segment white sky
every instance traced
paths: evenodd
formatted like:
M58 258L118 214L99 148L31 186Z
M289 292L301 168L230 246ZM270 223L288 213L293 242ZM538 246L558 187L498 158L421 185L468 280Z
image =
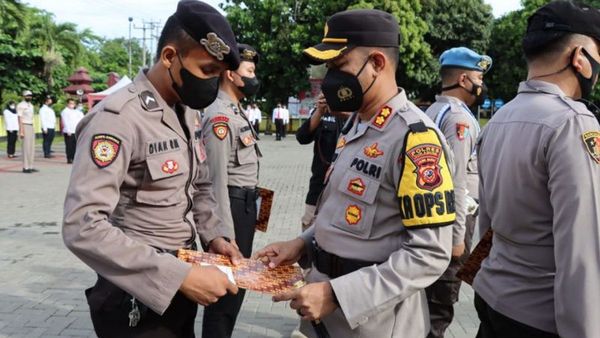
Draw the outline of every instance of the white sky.
M133 17L133 24L140 27L143 21L159 21L164 24L167 18L175 11L178 0L70 0L66 1L50 0L24 0L24 2L41 9L54 13L56 20L60 22L75 22L80 29L89 28L97 35L111 38L128 36L129 23L128 18ZM511 11L520 8L520 0L484 0L493 6L493 14L497 17ZM143 31L134 29L131 33L133 37L141 38ZM217 8L221 0L203 0Z

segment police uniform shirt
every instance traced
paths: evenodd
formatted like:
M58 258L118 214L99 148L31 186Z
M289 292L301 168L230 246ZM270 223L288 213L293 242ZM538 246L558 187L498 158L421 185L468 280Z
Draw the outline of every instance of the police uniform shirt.
M216 214L216 204L208 175L202 143L193 133L195 113L191 110L185 110L185 125L192 137L187 136L173 108L169 107L143 73L139 72L133 83L103 100L82 120L77 129L77 150L74 163L64 209L63 237L66 244L80 259L102 276L139 300L156 313L163 314L191 268L190 264L181 261L172 255L158 251L190 247L198 235L205 244L220 236L232 238L233 234L228 227L224 227ZM182 114L186 107L176 106Z
M55 113L53 109L46 105L44 105L40 108L39 115L40 113L41 126L42 130L51 129L55 129L56 123L56 117Z
M460 99L450 96L438 95L434 104L429 107L425 113L431 118L444 135L453 152L455 167L453 179L455 191L461 191L466 197L467 193L473 198L477 198L478 182L475 149L477 139L480 129L478 123L466 105ZM464 240L466 216L467 212L466 200L456 200L457 221L455 225L453 239L453 245L460 245Z
M341 307L322 320L333 337L425 337L429 330L428 312L424 289L440 277L449 264L452 244L452 225L455 220L454 197L451 174L451 157L448 146L429 118L408 100L404 91L400 90L399 94L392 99L369 121L354 121L354 127L339 139L333 163L327 175L325 189L317 207L318 211L314 225L302 234L307 250L303 260L311 260L313 237L323 250L344 258L382 263L363 268L330 281ZM307 278L311 282L329 280L327 276L312 268Z
M593 114L586 109L585 105L565 96L558 86L542 81L531 80L520 84L518 96L495 114L482 133L478 154L480 178L480 211L479 220L482 233L490 227L494 230L493 243L490 254L483 262L474 282L474 289L493 309L508 317L541 330L557 334L562 337L600 337L600 322L597 317L600 294L600 183L600 126Z
M201 125L210 171L210 175L216 197L219 213L225 224L233 230L233 219L232 219L229 199L228 186L255 188L258 184L259 158L262 156L257 143L256 136L244 112L232 100L225 92L219 91L216 101L205 109Z
M34 109L32 104L30 102L22 101L16 106L17 115L21 118L21 122L24 124L33 124Z

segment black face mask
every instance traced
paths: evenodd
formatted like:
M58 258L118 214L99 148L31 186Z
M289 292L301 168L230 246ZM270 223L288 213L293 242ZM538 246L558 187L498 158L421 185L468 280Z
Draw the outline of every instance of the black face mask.
M488 91L486 84L482 82L481 85L475 83L471 78L467 76L468 81L472 83L472 86L471 90L467 90L467 89L461 86L458 83L447 87L442 87L442 91L445 91L457 88L459 87L468 92L475 97L474 105L482 105L487 97Z
M591 95L592 91L600 73L600 65L585 49L581 49L583 53L590 63L592 70L592 74L590 78L585 77L574 69L575 73L581 89L581 95L583 100L588 100Z
M370 59L368 57L356 75L333 68L329 69L322 83L321 88L329 107L332 111L347 112L353 112L359 110L363 103L363 98L373 85L376 79L375 77L364 93L358 78Z
M251 96L257 95L256 94L260 88L260 83L256 76L251 78L243 76L240 76L244 84L243 88L238 86L238 88L246 98L253 97Z
M219 84L219 77L213 77L208 79L204 79L197 77L187 70L183 65L180 55L177 54L179 61L181 65L180 76L182 80L182 86L177 85L172 75L170 68L168 69L172 82L172 86L173 88L180 98L183 104L193 109L201 109L205 108L214 102L218 96Z

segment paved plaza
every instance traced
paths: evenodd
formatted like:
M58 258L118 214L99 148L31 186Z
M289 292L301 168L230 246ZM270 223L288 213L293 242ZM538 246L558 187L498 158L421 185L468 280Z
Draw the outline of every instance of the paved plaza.
M83 291L95 282L95 273L82 263L64 247L60 233L64 197L69 178L70 166L66 164L62 145L58 143L55 147L55 159L42 159L40 145L37 150L35 166L41 172L33 174L22 174L21 158L7 160L4 148L0 150L0 273L0 337L95 337ZM289 239L298 234L310 172L312 146L300 146L291 134L281 142L275 142L273 136L261 136L261 144L264 157L261 164L261 185L276 191L275 202L269 230L266 234L256 233L255 248L260 248L270 242ZM248 292L233 337L289 337L297 323L297 315L285 303L272 303L270 297ZM473 291L467 286L463 286L455 320L446 337L467 338L475 337L478 321L473 306ZM196 331L199 337L202 316L200 310L197 320Z

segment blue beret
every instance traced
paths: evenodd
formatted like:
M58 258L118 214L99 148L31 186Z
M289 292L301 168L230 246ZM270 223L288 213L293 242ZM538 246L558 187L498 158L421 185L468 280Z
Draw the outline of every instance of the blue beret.
M492 58L486 55L481 55L466 47L457 47L444 51L440 57L440 63L442 68L461 68L483 72L484 74L488 72L492 65Z

